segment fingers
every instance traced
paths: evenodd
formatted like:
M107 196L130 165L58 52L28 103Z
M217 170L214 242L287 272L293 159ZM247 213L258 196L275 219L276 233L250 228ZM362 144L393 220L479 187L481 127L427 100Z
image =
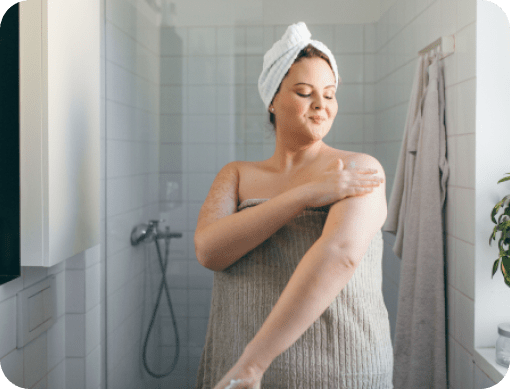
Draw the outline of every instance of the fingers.
M374 187L378 187L382 182L383 181L379 178L376 179L360 181L358 185L362 187L366 187L369 186Z
M366 176L359 176L359 179L362 180L366 180L375 182L379 183L383 183L384 181L384 179L383 178L378 176L374 174L372 174L372 175L368 177ZM367 173L370 174L372 173Z
M353 168L359 171L357 172L360 174L375 174L379 171L376 169L371 169L357 168Z

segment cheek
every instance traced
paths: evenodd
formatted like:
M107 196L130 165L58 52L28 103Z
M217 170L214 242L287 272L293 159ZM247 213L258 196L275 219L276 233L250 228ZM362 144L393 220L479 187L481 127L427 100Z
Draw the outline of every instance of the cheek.
M335 117L338 111L338 104L335 100L335 103L331 105L330 109L330 113L331 117Z
M300 116L307 112L307 106L301 102L297 100L292 100L287 104L285 108L286 112L292 116Z

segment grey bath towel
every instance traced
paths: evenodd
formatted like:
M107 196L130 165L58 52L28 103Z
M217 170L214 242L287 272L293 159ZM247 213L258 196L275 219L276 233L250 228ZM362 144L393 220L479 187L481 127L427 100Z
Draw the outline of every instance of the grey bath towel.
M381 291L382 271L381 263L383 248L382 232L380 230L374 237L353 277L328 308L292 346L274 360L265 373L261 384L264 389L315 389L322 388L349 389L392 389L392 377L393 359L388 316ZM211 309L204 348L201 357L196 385L197 389L212 389L238 360L247 344L251 341L271 311L304 254L320 236L327 217L329 206L317 208L308 208L265 241L228 268L214 273ZM247 199L239 205L238 211L258 204L268 199Z
M420 57L413 86L403 142L388 210L388 217L382 229L397 234L393 252L402 259L394 349L394 389L422 388L447 389L446 364L446 343L444 257L444 234L443 208L446 196L446 185L449 171L446 156L446 133L444 123L445 110L443 65L435 54L431 57Z

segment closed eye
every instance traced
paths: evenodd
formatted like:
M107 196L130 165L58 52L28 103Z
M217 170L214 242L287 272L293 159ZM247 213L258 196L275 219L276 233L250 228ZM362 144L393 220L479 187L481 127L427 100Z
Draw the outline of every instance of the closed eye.
M300 96L303 97L309 97L311 96L311 92L310 94L306 94L296 93ZM332 99L334 98L329 96L323 96L327 99L333 100Z

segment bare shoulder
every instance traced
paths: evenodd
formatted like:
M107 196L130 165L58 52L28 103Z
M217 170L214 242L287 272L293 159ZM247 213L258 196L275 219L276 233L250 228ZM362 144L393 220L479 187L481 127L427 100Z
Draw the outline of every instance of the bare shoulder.
M232 161L223 166L217 174L211 188L209 195L213 195L217 190L226 190L232 192L234 188L232 187L233 183L236 183L236 191L237 189L237 184L239 177L240 161ZM223 192L219 194L224 194Z
M332 149L331 154L336 158L341 158L344 164L344 168L354 168L373 169L377 169L377 175L381 177L385 178L384 170L382 166L378 160L374 157L366 153Z

